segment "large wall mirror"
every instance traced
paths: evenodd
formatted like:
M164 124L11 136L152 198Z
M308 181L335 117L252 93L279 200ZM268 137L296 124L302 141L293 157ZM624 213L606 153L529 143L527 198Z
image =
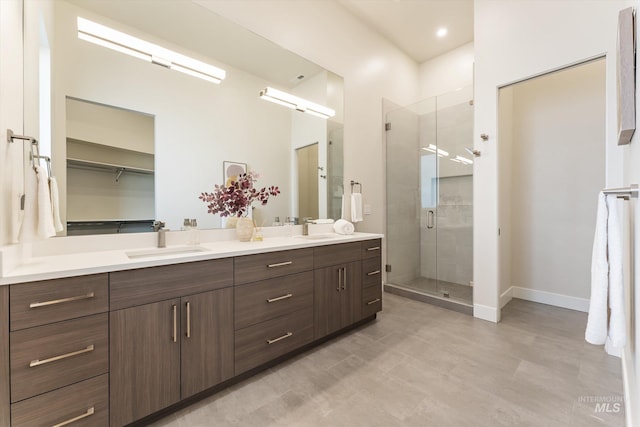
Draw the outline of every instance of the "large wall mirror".
M69 234L80 234L147 230L145 220L163 220L171 230L180 229L184 218L196 218L201 229L224 227L224 220L207 212L206 206L197 196L224 182L223 163L228 162L245 164L248 170L259 174L258 187L276 185L282 193L252 211L257 224L270 225L278 218L299 217L337 218L340 214L343 179L342 167L343 87L342 78L221 17L197 2L177 0L156 1L152 0L58 0L43 3L41 12L52 18L46 31L51 48L52 91L52 158L59 184L63 219L82 224L78 232L70 230ZM79 39L77 17L87 19L226 70L226 77L219 85ZM329 120L262 100L258 94L266 87L272 87L336 110ZM311 146L318 148L315 159L298 160L299 149ZM91 225L124 220L134 225L117 229ZM300 176L315 177L314 184L300 183Z

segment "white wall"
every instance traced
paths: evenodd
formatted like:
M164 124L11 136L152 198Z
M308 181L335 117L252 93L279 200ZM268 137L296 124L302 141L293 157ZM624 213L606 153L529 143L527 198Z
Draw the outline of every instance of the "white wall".
M345 189L350 179L363 183L363 202L372 206L372 214L365 216L363 222L357 224L358 231L383 232L385 217L384 174L380 173L384 166L383 151L382 98L388 98L401 105L409 105L419 99L418 80L418 65L385 39L365 26L339 5L333 2L306 0L299 1L271 0L222 1L198 0L197 2L325 68L344 77L344 123Z
M464 45L421 64L419 70L421 100L454 91L459 88L473 85L474 50L474 43L471 42Z
M23 134L23 69L22 36L23 32L22 23L22 1L0 1L0 133L4 136L7 129L11 129L18 134ZM19 198L23 191L22 186L23 172L27 163L23 164L23 148L27 145L20 141L10 144L6 142L6 135L0 139L0 245L11 243L16 240L19 220Z
M598 60L516 84L513 88L512 112L513 134L510 148L505 140L501 139L500 150L506 148L512 155L504 160L511 163L512 177L499 177L510 181L512 186L510 193L500 193L500 201L506 198L511 207L511 233L502 232L503 217L500 222L501 228L500 243L510 239L512 278L511 285L532 295L545 296L545 292L565 301L555 303L566 307L586 311L590 294L591 250L595 225L598 192L605 186L604 138L605 132L605 60Z
M617 17L618 10L636 3L629 0L596 0L587 2L575 0L542 3L534 0L509 1L503 0L476 0L474 4L475 86L475 148L482 151L482 157L475 162L474 179L474 255L474 312L476 316L494 321L499 320L498 297L499 291L498 268L498 180L497 89L501 86L592 57L607 54L606 109L606 137L607 185L621 185L623 181L622 168L623 150L616 146L616 117L615 60ZM489 142L482 142L478 136L483 132L489 135Z

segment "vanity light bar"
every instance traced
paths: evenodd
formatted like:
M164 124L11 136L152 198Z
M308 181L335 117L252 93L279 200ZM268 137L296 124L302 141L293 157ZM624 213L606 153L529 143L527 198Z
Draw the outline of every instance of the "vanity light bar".
M315 116L327 119L331 117L335 116L335 110L312 102L285 92L269 87L264 88L259 94L261 98L289 108Z
M226 77L226 71L219 68L135 37L78 16L77 20L78 30L78 38L152 63L218 84Z
M429 144L429 146L427 147L422 147L423 150L435 153L440 157L448 157L450 153L446 151L438 148L433 144Z

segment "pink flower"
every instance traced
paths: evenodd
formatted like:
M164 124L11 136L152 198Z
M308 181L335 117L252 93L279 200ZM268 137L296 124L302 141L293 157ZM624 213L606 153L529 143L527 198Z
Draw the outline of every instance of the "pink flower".
M247 215L252 203L256 201L260 202L262 206L266 205L271 196L277 196L280 192L277 186L264 187L259 190L253 187L259 176L255 171L238 175L237 181L232 180L227 187L216 184L212 193L204 192L200 194L199 199L207 203L208 213L215 214L220 214L221 217L233 216L240 217Z

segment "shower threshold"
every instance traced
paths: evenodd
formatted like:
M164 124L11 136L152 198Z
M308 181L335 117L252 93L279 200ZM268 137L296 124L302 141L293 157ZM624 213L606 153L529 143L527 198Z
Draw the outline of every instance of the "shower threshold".
M400 285L392 284L384 284L384 291L390 293L411 299L439 306L448 309L456 311L464 314L473 315L473 305L469 303L454 298L446 297L427 291L423 291Z

